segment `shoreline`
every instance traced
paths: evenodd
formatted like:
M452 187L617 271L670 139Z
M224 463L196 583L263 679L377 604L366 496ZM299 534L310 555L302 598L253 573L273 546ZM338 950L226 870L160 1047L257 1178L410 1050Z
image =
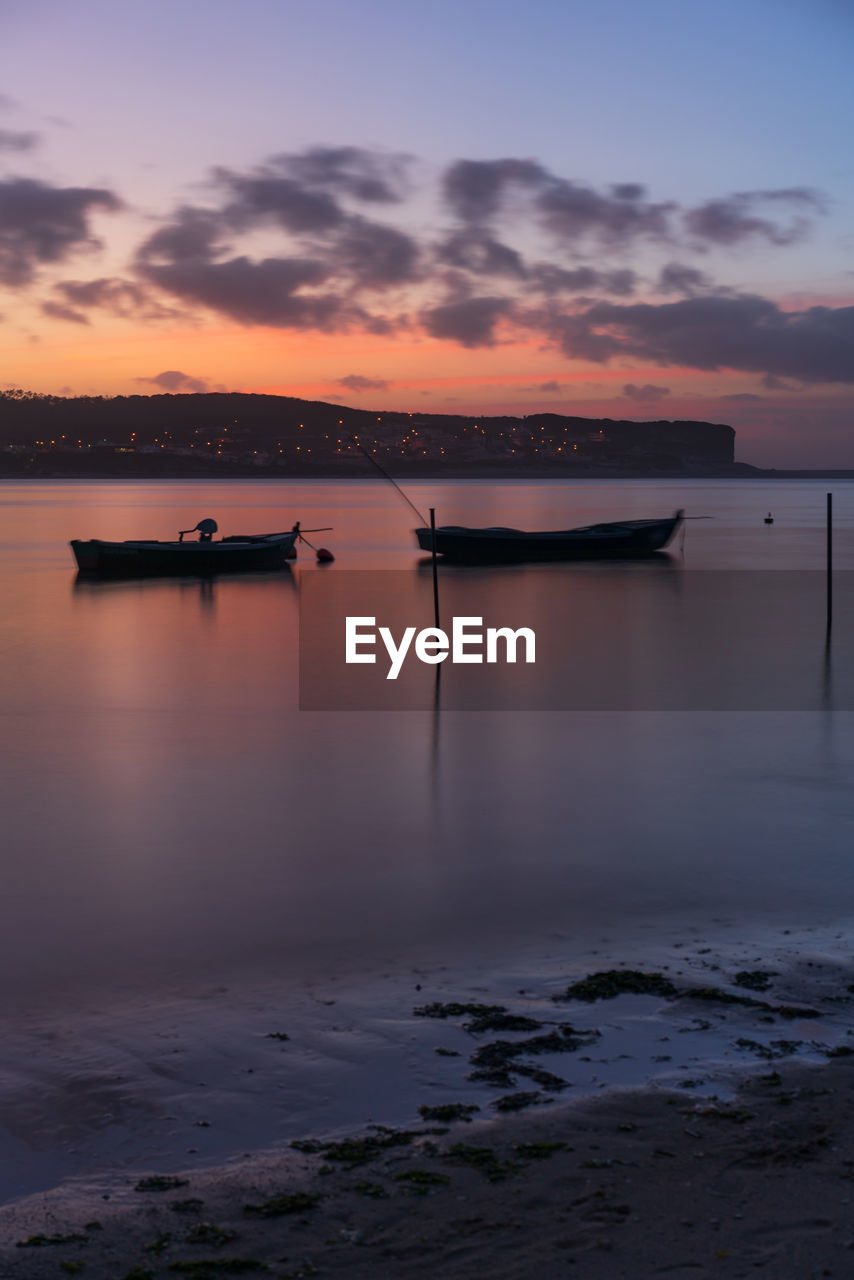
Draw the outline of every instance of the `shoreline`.
M709 470L660 472L596 469L579 472L556 472L546 468L525 470L509 475L504 468L468 470L464 468L449 468L441 473L426 470L398 468L394 478L407 484L487 481L491 483L526 483L545 480L559 483L625 481L657 482L730 481L854 481L854 469L822 470L798 469L783 470L758 468L750 464L735 464L733 470ZM8 473L0 475L0 481L13 483L59 481L84 482L102 481L136 483L142 481L220 483L251 481L285 483L308 481L328 483L355 482L379 483L376 476L354 474L346 469L322 471L304 470L270 471L255 467L235 470L228 473L170 470L133 473L102 471L72 473L57 471Z
M776 1280L848 1274L852 1259L851 1201L854 1196L854 1061L843 1056L821 1067L792 1064L744 1080L733 1101L700 1100L653 1088L610 1091L607 1095L482 1123L422 1126L411 1136L378 1128L368 1132L374 1143L311 1154L283 1151L172 1179L80 1181L64 1193L33 1197L1 1210L0 1275L9 1280L34 1280L79 1272L89 1280L156 1280L176 1275L268 1274L280 1277L345 1276L351 1279L490 1276L490 1280L522 1280L532 1274L576 1274L592 1280L674 1273L741 1277L767 1265Z
M218 1007L215 990L194 1024L175 1003L170 1024L126 1011L135 1035L123 1052L151 1068L120 1085L128 1109L104 1116L117 1100L104 1088L83 1120L90 1131L59 1185L19 1196L0 1207L0 1276L14 1280L56 1276L59 1264L85 1262L84 1280L121 1280L137 1266L145 1277L230 1274L172 1264L234 1259L264 1264L272 1275L408 1276L485 1274L522 1280L549 1257L568 1267L577 1255L585 1276L652 1275L665 1266L714 1267L719 1275L748 1274L722 1265L760 1265L766 1249L784 1248L786 1215L761 1187L763 1169L786 1204L847 1193L846 1132L854 1136L854 973L844 924L812 930L756 929L752 941L661 938L620 952L598 946L568 963L527 964L518 957L499 974L411 966L350 990L328 977L300 999L272 1001L269 989ZM48 1159L69 1141L67 1113L37 1135ZM299 1193L320 1199L287 1201L288 1210L246 1215L243 1206ZM86 1079L60 1047L56 1072L66 1071L69 1099ZM842 1249L829 1227L799 1232L799 1247L814 1249L816 1235ZM92 1070L91 1046L80 1032L79 1056ZM662 1261L662 1223L671 1234L669 1262ZM517 1150L517 1142L566 1146ZM846 1218L814 1209L836 1227ZM674 1197L693 1205L675 1217ZM147 1177L157 1180L149 1192L134 1189ZM494 1157L451 1147L491 1148ZM117 1124L125 1141L109 1151Z

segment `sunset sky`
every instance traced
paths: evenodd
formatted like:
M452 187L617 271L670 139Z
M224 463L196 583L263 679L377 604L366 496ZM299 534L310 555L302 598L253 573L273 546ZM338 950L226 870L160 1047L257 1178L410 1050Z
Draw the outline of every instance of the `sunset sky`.
M736 426L738 458L761 465L854 467L854 13L850 0L456 0L417 5L388 0L3 0L0 34L5 55L0 97L0 385L57 394L106 394L219 389L272 392L384 409L521 414L543 411L626 418L703 418Z

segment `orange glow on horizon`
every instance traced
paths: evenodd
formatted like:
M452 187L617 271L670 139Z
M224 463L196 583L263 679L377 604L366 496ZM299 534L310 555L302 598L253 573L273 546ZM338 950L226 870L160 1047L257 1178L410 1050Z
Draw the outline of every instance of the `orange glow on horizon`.
M211 390L283 395L396 412L524 415L544 411L640 419L655 417L696 417L727 422L746 406L726 399L727 395L760 395L765 404L805 406L810 394L763 388L759 374L567 361L535 339L470 349L420 335L329 334L249 328L228 324L136 327L114 320L74 327L54 321L40 323L38 335L20 330L7 347L7 366L14 380L5 384L54 395L152 395L168 390L153 380L166 370L177 370ZM625 384L664 386L669 392L656 401L624 396ZM386 387L349 389L338 380L352 375L389 383ZM821 390L826 403L846 395L844 387ZM550 382L558 388L542 390Z

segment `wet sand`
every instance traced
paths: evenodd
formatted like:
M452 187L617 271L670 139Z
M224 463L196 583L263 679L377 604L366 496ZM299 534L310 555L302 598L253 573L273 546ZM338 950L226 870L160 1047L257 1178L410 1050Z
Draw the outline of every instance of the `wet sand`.
M821 1067L792 1067L751 1078L729 1103L697 1102L673 1091L614 1091L598 1098L478 1124L455 1123L444 1133L423 1134L373 1150L352 1146L351 1161L293 1152L189 1176L179 1186L149 1191L81 1184L63 1210L51 1195L7 1207L0 1218L4 1239L15 1241L0 1254L0 1275L20 1280L79 1273L92 1280L193 1275L346 1276L355 1279L483 1276L503 1280L570 1275L607 1280L668 1275L740 1277L762 1273L780 1280L851 1276L854 1265L854 1061L842 1056ZM373 1130L378 1143L394 1134Z

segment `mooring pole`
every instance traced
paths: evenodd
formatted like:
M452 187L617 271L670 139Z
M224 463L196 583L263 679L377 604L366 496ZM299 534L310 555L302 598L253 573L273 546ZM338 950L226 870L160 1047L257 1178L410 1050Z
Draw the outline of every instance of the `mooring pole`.
M435 515L435 508L429 508L430 518L432 553L432 568L435 628L439 629L439 605L438 582L437 553Z
M830 635L832 622L832 606L833 602L832 585L832 493L828 493L826 511L826 628L828 640Z

